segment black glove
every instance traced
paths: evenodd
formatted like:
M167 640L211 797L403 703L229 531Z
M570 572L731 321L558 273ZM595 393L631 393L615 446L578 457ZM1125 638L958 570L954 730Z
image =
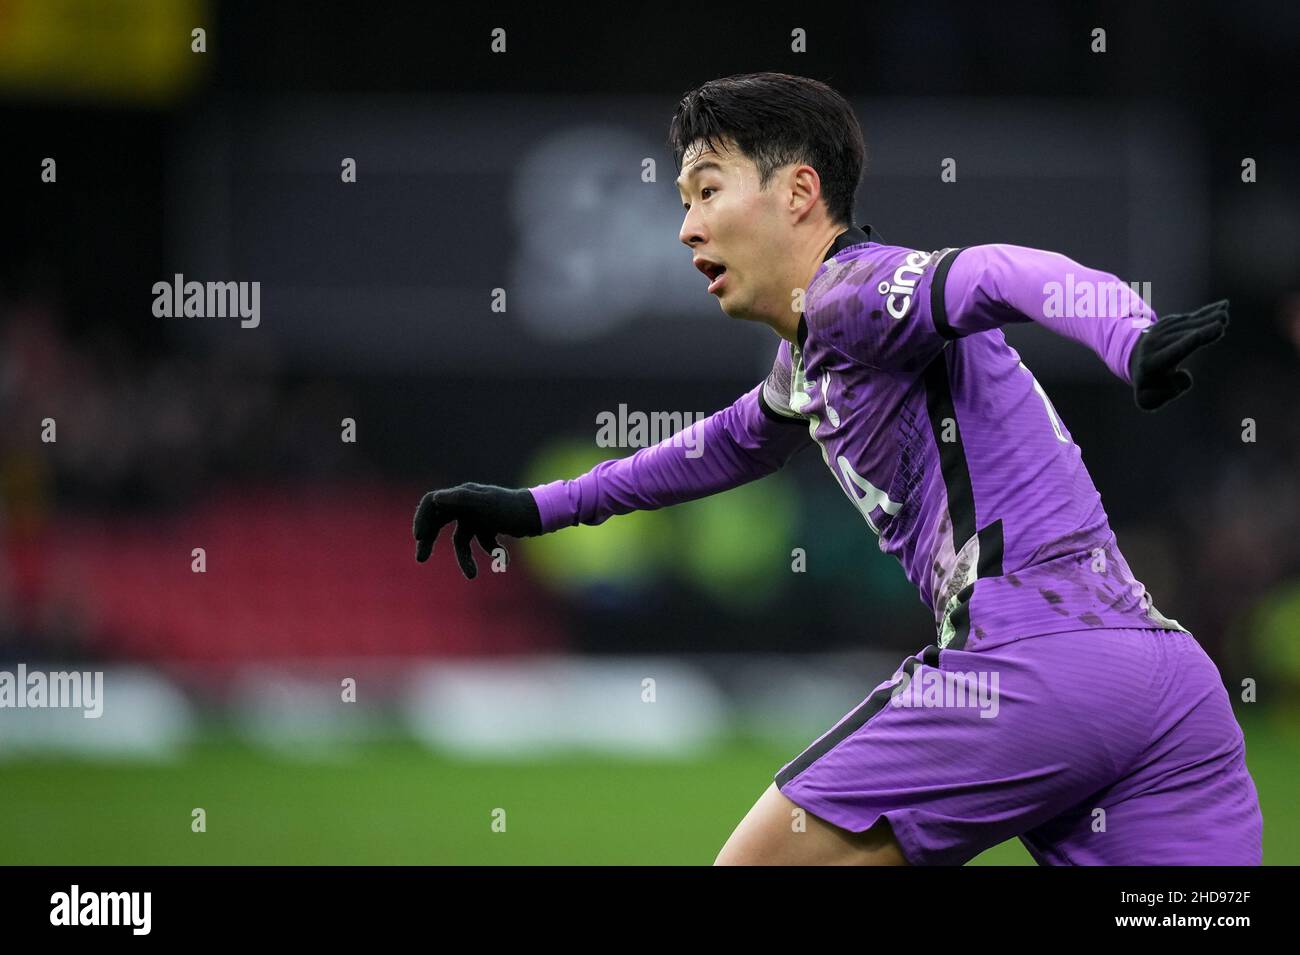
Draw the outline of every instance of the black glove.
M543 533L539 511L529 489L513 489L473 483L465 483L452 488L430 492L422 498L414 518L413 532L417 542L416 558L420 563L427 560L442 527L452 521L458 522L452 540L458 563L464 576L472 580L478 572L470 545L471 538L477 539L481 547L489 554L498 546L496 535L500 533L515 537L537 536Z
M1188 390L1193 383L1190 372L1176 366L1196 349L1218 340L1224 333L1229 320L1227 300L1220 300L1189 313L1167 315L1143 331L1131 355L1129 368L1134 387L1136 404L1143 410L1153 411Z

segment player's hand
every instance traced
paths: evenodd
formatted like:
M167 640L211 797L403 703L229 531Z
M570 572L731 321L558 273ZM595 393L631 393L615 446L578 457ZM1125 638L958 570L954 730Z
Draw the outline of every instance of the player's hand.
M1222 338L1229 320L1227 299L1208 304L1191 313L1166 315L1143 332L1130 358L1130 370L1137 406L1144 410L1153 411L1187 391L1192 385L1192 373L1176 366L1194 351Z
M429 492L422 499L415 514L413 532L417 541L416 558L420 563L427 560L442 527L455 520L457 526L451 541L463 576L472 580L478 572L471 550L471 539L476 539L488 555L498 546L497 535L504 534L514 537L534 536L543 533L539 511L529 489L513 489L467 482L452 488Z

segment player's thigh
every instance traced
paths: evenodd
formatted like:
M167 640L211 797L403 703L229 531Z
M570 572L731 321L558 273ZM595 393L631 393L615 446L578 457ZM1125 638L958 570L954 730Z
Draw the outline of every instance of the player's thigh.
M714 865L903 865L907 862L887 820L883 816L877 824L862 832L853 832L831 824L802 809L781 793L774 782L762 795L740 823L717 856Z

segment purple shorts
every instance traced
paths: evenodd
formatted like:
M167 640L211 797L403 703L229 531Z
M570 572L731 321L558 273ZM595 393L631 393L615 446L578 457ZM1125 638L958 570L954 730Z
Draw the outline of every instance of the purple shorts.
M1174 630L1098 629L1030 637L979 652L931 647L911 657L870 696L776 775L779 791L808 812L846 830L863 831L885 816L911 864L962 864L988 848L1017 835L1040 865L1259 865L1262 858L1262 821L1256 790L1245 763L1245 743L1218 670L1191 634Z

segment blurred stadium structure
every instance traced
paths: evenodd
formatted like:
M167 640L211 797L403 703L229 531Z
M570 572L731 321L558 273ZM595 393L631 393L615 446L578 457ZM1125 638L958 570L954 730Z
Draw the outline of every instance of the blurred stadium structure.
M345 4L303 13L194 2L11 2L0 3L0 127L6 130L4 253L0 262L0 664L105 670L108 706L100 722L61 711L0 711L0 861L40 861L32 831L53 838L67 820L42 807L65 770L97 759L221 761L225 738L249 740L283 760L366 758L367 746L397 738L432 748L428 772L475 773L475 762L596 757L614 790L623 759L694 760L690 786L728 786L722 820L700 837L720 840L777 768L933 635L930 617L891 560L878 553L814 455L800 455L784 473L713 499L518 543L512 572L463 581L441 543L430 565L414 564L409 520L422 491L471 479L517 486L576 475L611 453L594 445L597 413L618 407L715 411L767 373L775 340L720 315L676 239L681 213L662 139L677 95L713 74L769 67L826 78L857 106L871 155L857 209L888 240L921 248L995 241L1050 248L1152 287L1157 311L1229 296L1234 325L1194 392L1158 416L1142 415L1094 356L1033 326L1008 331L1078 439L1129 562L1161 606L1193 631L1218 663L1230 690L1256 680L1260 703L1239 705L1266 815L1266 862L1300 862L1300 729L1300 196L1293 106L1282 97L1300 44L1300 18L1282 6L1187 7L1172 26L1159 13L1116 6L1091 13L1019 5L988 21L959 5L890 8L883 24L800 59L762 35L760 17L731 25L726 56L682 49L677 22L583 26L583 70L557 71L567 39L537 13L518 13L509 64L489 58L486 19L467 26L460 47L427 10L358 25ZM262 283L262 324L153 317L151 286L174 276ZM767 747L740 784L707 771L714 754L757 738ZM193 861L187 849L103 844L101 861ZM1213 41L1233 50L1212 83L1188 56ZM331 860L295 845L264 858L248 843L226 861ZM1114 52L1090 59L1085 39L1096 18L1109 25ZM118 821L154 769L118 778ZM646 40L662 37L662 53L629 72L625 50ZM95 797L57 803L95 826ZM460 845L425 861L497 859ZM940 184L938 161L960 155L960 183ZM807 573L787 573L792 545L809 550ZM595 848L564 861L639 859ZM357 704L338 705L343 679L357 680ZM193 27L207 29L208 53L188 51ZM357 183L340 184L342 158L357 159ZM1240 181L1244 156L1258 160L1259 182ZM57 184L39 181L45 156L57 158ZM489 307L495 287L510 293L504 315ZM340 441L341 419L356 420L356 443ZM205 548L206 573L191 572L192 548ZM1258 441L1241 441L1244 418L1256 421ZM57 442L41 441L45 418L57 421ZM643 157L657 162L656 181L642 181ZM259 764L239 764L256 791Z

